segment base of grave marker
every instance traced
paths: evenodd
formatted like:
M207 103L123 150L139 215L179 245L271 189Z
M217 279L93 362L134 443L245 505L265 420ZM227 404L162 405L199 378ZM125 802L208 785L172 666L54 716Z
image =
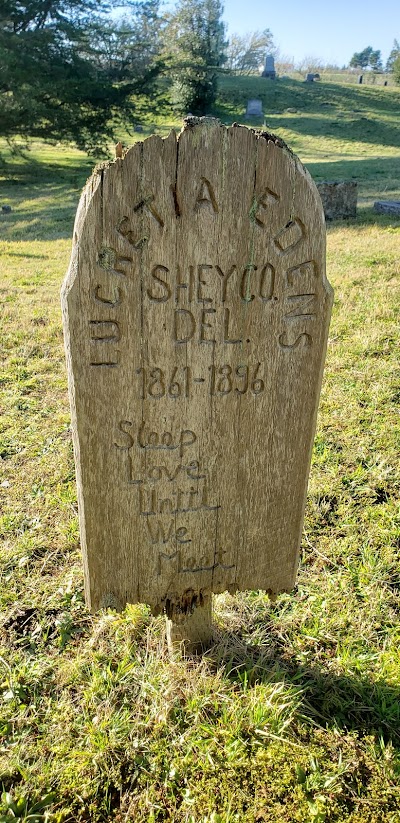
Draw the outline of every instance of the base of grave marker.
M186 655L199 653L211 644L213 638L212 627L212 596L208 595L203 598L201 603L196 603L189 609L187 613L178 613L173 609L167 613L166 621L167 629L167 642L170 653L182 652Z

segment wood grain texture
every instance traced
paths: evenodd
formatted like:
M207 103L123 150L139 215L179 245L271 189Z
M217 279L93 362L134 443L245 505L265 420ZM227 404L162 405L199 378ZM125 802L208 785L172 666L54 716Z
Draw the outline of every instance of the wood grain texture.
M177 139L173 131L166 140L152 136L94 173L82 195L76 221L70 267L61 289L87 598L92 609L107 605L122 608L126 602L147 602L155 612L165 607L170 617L191 609L214 592L261 588L274 593L291 590L295 581L311 453L333 295L325 274L325 222L317 187L296 157L275 137L238 126L227 128L212 120L191 118Z

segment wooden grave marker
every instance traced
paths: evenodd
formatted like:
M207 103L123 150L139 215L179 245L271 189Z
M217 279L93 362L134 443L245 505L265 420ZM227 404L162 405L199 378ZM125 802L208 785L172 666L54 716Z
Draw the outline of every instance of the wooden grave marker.
M172 640L182 638L195 643L209 638L211 592L259 589L274 593L290 590L295 582L310 462L332 301L332 290L325 276L325 220L317 189L301 163L277 137L240 126L225 127L208 118L187 118L183 131L163 139L154 136L136 144L121 157L96 169L83 192L76 219L70 268L61 289L87 602L92 609L109 606L121 609L128 602L145 602L156 612L166 608Z

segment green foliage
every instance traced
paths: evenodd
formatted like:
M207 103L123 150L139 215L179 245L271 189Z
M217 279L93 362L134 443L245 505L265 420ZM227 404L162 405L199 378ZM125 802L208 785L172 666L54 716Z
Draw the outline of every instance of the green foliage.
M264 62L267 53L273 53L276 51L273 40L273 36L269 28L262 31L255 31L242 35L238 34L234 34L229 38L227 50L227 55L225 67L229 70L244 74L258 73L260 67Z
M386 72L392 72L394 67L395 60L400 56L400 44L398 40L394 38L392 49L387 60L386 67Z
M392 69L394 78L396 83L400 85L400 53L396 58L393 63Z
M108 72L110 81L115 83L128 82L137 79L137 90L146 90L144 79L151 79L161 65L159 58L161 45L163 22L159 14L159 0L144 0L133 5L123 18L114 23L109 19L100 19L93 23L90 30L91 50L96 56L96 63Z
M103 0L97 3L92 0L56 0L52 4L41 0L29 0L25 5L3 3L0 21L0 134L10 140L17 136L72 141L79 147L92 150L113 137L116 123L129 120L132 115L131 96L135 92L147 93L158 70L153 47L148 48L157 32L157 0L149 0L134 7L129 26L127 22L113 25L105 19L109 3Z
M350 61L349 66L352 67L364 69L370 68L375 71L381 71L383 67L382 65L381 54L380 50L374 50L370 45L362 51L358 53L354 53Z
M3 792L1 796L0 807L0 823L10 823L14 820L23 823L50 823L52 815L47 810L53 805L55 798L55 793L50 793L34 801L22 796L16 797L12 794L8 792Z
M173 81L172 98L176 108L180 112L205 115L212 106L216 97L218 71L225 59L224 25L221 18L222 10L220 0L179 0L175 10L171 18L167 33L169 59Z

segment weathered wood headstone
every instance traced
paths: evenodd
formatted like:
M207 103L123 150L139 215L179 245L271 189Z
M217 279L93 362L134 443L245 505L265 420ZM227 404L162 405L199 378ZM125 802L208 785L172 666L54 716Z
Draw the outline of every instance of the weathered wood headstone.
M333 293L325 277L325 218L316 188L298 160L277 137L238 126L227 128L212 120L188 118L178 140L174 131L165 140L155 136L133 146L123 157L96 170L83 192L75 224L72 257L62 296L87 602L93 610L105 606L121 608L128 602L147 602L155 612L166 608L172 636L205 641L210 632L210 593L261 588L273 593L291 590L295 581L307 483Z

